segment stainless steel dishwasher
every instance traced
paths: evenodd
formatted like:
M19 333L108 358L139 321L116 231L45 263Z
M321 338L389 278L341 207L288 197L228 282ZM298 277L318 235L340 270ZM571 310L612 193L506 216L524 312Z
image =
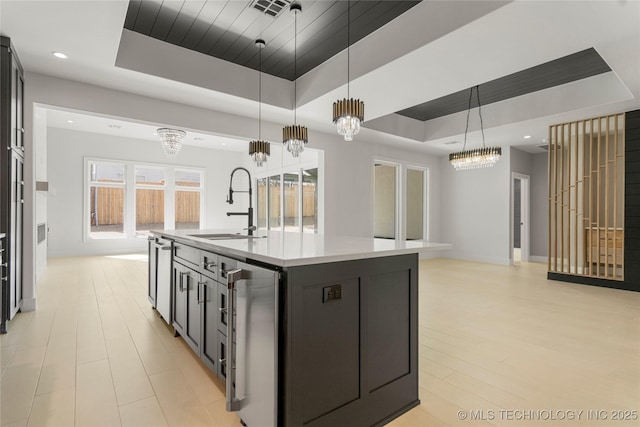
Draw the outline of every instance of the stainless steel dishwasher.
M161 237L149 237L149 299L152 304L167 323L171 325L171 285L172 241Z
M237 268L227 273L227 286L229 294L229 312L234 314L227 323L226 361L230 372L226 382L226 407L228 411L238 411L241 419L247 426L277 426L277 371L278 361L277 357L278 329L278 290L279 272L239 262Z

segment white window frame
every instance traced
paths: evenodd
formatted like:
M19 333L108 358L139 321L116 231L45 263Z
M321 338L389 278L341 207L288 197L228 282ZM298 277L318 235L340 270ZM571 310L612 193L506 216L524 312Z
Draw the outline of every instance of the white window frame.
M395 227L395 240L406 241L406 201L407 179L407 171L410 169L424 171L423 219L423 240L428 240L430 235L430 229L429 225L431 216L429 210L430 206L429 199L431 193L430 188L430 169L428 165L412 163L396 159L379 156L372 156L371 161L371 218L370 216L371 226L370 235L374 237L375 227L375 199L376 195L375 182L375 165L380 164L396 167L396 182L395 215L396 220Z
M270 177L279 176L281 189L280 194L280 216L281 230L274 231L285 231L284 218L284 195L283 186L285 174L298 174L298 187L300 193L298 199L298 217L299 223L298 228L300 232L320 234L324 232L323 209L324 209L321 174L324 173L318 162L311 162L301 163L294 165L288 165L284 167L267 171L257 173L254 179L254 183L256 188L259 179L267 179L267 185ZM318 203L317 226L315 231L304 230L303 223L303 171L316 168L318 172L317 183ZM263 230L271 230L269 222L269 213L270 203L269 192L267 188L266 207L267 211L266 222L266 226ZM257 190L254 196L256 209L255 216L255 224L257 224L258 207Z
M127 189L127 166L125 162L113 160L93 159L85 159L84 166L84 177L83 218L83 241L107 240L122 239L127 238L127 210L128 206ZM124 188L123 213L123 231L121 236L105 238L96 238L91 236L91 216L90 212L91 196L91 187L96 187L119 188ZM93 181L91 178L91 164L102 164L123 166L124 174L122 183L113 183Z
M173 223L175 228L175 193L178 191L183 191L198 192L200 195L200 217L199 221L200 227L202 230L205 220L204 188L204 176L205 171L202 169L194 168L176 167L173 171L173 178L171 182L173 186L172 195L173 193L173 209L171 213L173 217ZM175 177L176 172L197 172L200 176L200 183L199 187L187 186L181 186L176 184Z
M133 217L133 225L135 237L140 237L144 238L148 236L143 233L138 234L137 227L137 189L144 189L161 190L165 192L164 215L164 224L166 230L167 218L167 208L169 204L168 199L168 178L167 180L168 172L166 166L154 165L150 165L135 163L132 167L134 175L133 179L134 193L134 203L133 208L134 212ZM137 169L140 168L162 170L164 173L165 181L164 185L151 185L139 184L137 181Z
M179 170L199 173L201 177L200 187L196 191L200 191L200 227L204 229L206 218L206 169L202 168L177 165L164 164L125 160L119 160L89 157L83 157L84 165L83 218L83 242L91 242L100 240L133 239L147 238L145 235L136 235L136 212L135 193L137 188L151 188L160 189L160 186L137 186L135 172L136 166L148 168L160 168L165 169L165 230L175 226L175 171ZM90 230L91 225L90 210L90 189L93 183L90 176L90 163L124 165L124 184L117 183L104 183L108 186L120 187L124 185L125 190L123 235L111 238L92 238ZM180 187L181 190L187 188L193 189L196 187Z

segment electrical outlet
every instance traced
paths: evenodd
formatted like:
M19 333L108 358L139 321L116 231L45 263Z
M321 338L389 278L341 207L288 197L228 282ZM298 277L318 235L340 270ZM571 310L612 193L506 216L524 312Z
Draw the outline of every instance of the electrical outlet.
M329 286L323 288L323 303L324 303L335 300L340 300L342 297L342 286L343 285L339 284L337 285Z

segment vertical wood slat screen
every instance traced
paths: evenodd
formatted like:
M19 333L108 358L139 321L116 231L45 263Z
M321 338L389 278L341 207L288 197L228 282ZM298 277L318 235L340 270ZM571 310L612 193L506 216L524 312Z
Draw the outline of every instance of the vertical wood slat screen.
M624 125L625 114L618 114L549 126L549 199L548 272L594 277L612 280L623 280L624 268Z

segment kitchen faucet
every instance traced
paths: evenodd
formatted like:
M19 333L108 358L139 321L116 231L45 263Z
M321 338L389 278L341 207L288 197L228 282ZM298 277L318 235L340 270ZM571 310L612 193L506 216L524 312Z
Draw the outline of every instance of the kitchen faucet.
M253 224L253 218L252 195L252 182L250 172L246 168L242 167L237 167L232 171L230 179L229 192L226 202L233 205L233 192L249 193L249 207L247 212L227 212L227 216L248 215L248 226L246 230L248 230L248 235L252 237L253 231L257 229ZM249 191L243 191L233 190L232 185L234 175L238 170L242 170L246 172L248 177L249 187Z

